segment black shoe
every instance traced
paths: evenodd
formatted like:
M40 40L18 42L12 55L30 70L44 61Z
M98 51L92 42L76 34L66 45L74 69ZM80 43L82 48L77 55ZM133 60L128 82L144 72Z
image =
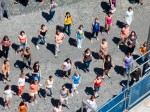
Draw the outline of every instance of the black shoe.
M87 70L86 68L87 72L91 71L87 68Z

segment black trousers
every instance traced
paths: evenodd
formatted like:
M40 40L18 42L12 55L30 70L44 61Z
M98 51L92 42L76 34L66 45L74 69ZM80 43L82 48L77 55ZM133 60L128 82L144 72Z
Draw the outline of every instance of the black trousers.
M8 58L8 55L9 49L3 49L2 52L2 56L3 54L4 58Z
M67 70L69 71L63 71L63 77L68 76L72 75L71 74L71 69Z

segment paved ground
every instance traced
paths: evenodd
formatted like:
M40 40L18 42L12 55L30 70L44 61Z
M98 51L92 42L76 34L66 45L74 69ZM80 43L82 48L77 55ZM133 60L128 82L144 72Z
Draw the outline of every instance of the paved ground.
M150 96L146 98L141 102L141 103L137 105L132 109L131 108L130 112L149 112L150 110Z
M20 31L23 30L25 31L28 37L28 46L32 49L33 59L32 63L38 60L40 63L42 70L42 78L41 82L44 84L45 81L49 75L53 75L54 79L54 90L55 98L58 99L59 97L59 91L62 85L66 83L70 86L71 81L68 79L63 79L59 77L60 73L60 67L64 60L69 57L75 62L75 65L79 66L79 71L82 76L82 80L79 89L79 94L75 94L70 100L69 102L71 109L63 108L63 112L76 112L81 106L82 99L89 98L91 93L91 87L93 79L95 78L97 73L100 74L102 73L102 61L100 62L97 61L97 53L99 50L99 42L95 40L93 44L91 44L88 38L91 31L91 24L96 16L98 18L102 26L104 26L104 21L105 13L102 11L108 6L105 0L98 0L81 0L79 2L68 5L63 5L57 8L53 20L47 23L47 16L42 16L43 14L47 14L49 11L47 5L41 10L34 12L28 11L32 13L25 12L21 15L17 16L12 16L10 20L4 19L0 24L0 38L7 34L10 38L13 43L13 49L11 50L9 55L11 67L11 72L10 77L12 80L10 84L12 85L13 89L15 89L20 72L19 68L14 67L14 64L19 65L22 60L19 53L16 57L14 49L16 48L17 40L17 36ZM100 97L96 99L98 106L102 105L107 101L120 92L122 88L120 85L121 80L127 80L119 74L121 73L122 60L125 54L121 51L125 48L121 46L121 50L116 47L117 42L119 37L121 24L124 20L124 14L128 7L133 5L128 3L128 1L123 0L119 0L117 4L117 10L114 15L114 25L111 30L109 35L100 35L100 41L102 38L106 38L109 44L109 52L112 56L113 60L115 64L115 68L111 70L112 79L105 78L102 85L100 92ZM75 37L75 32L79 25L83 24L86 32L85 34L87 38L84 40L82 49L76 49L74 40L67 36L63 43L61 47L61 52L59 58L55 59L53 54L54 50L54 38L56 25L64 26L63 25L64 16L67 11L70 11L73 16L74 24L72 27L72 37ZM137 31L139 45L137 45L136 49L136 53L139 54L139 47L147 38L148 32L148 28L150 24L149 18L150 16L150 4L149 0L145 0L145 5L141 6L137 4L133 6L134 8L134 19L131 25L131 30ZM48 27L49 31L47 38L48 46L41 45L38 51L33 44L36 39L37 35L37 31L43 22ZM93 54L93 60L91 64L89 73L84 73L80 68L80 63L83 51L88 47L92 50ZM52 107L53 102L50 98L46 101L42 98L38 98L38 104L34 107L30 105L29 112L52 112ZM11 109L4 111L1 105L0 109L3 112L16 112L19 104L21 100L18 96L14 96L11 103ZM3 91L4 85L2 81L0 81L0 90L1 98ZM25 96L27 96L29 85L27 81L25 89ZM25 73L31 73L31 71L25 69ZM2 98L0 99L0 104L2 105ZM3 60L2 58L0 65L2 65ZM79 0L73 0L78 2ZM138 56L134 56L135 59ZM74 67L73 73L76 67ZM13 8L17 9L16 6Z

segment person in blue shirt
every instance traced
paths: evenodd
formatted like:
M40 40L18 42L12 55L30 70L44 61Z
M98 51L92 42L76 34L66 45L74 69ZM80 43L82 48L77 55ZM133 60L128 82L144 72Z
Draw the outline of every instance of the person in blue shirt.
M73 97L73 92L74 92L78 93L77 88L78 87L80 82L81 76L78 72L79 71L75 71L74 75L72 77L73 82L72 87L72 94L71 94Z
M76 38L77 42L77 48L82 48L82 44L83 38L85 38L84 34L83 25L80 25L76 33L76 36L77 40Z
M96 38L99 42L98 34L100 30L100 25L98 19L99 18L95 18L95 20L93 24L92 25L92 30L91 39L91 43L93 43L93 40L92 39L96 33Z

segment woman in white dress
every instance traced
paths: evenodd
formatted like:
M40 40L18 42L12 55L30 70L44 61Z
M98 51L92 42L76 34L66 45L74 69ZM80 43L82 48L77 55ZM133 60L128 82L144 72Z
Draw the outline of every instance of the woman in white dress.
M4 107L6 110L6 106L10 109L9 105L12 98L12 94L14 94L15 96L16 93L12 91L10 85L6 85L4 89L3 96L4 103Z
M131 23L133 18L133 11L132 7L129 7L128 10L125 15L125 21L127 25L128 23L129 27Z

